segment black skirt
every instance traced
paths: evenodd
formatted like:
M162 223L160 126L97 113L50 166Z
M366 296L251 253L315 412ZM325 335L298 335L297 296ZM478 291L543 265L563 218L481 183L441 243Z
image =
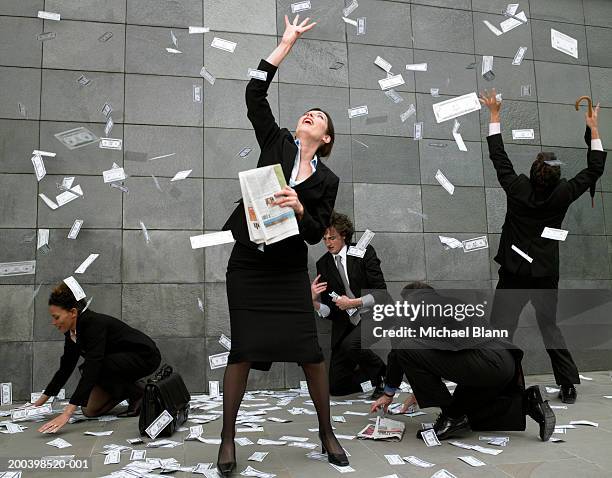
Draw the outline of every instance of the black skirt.
M277 244L265 247L263 252L236 242L231 254L226 275L226 284L230 315L231 335L231 350L228 363L252 362L252 368L267 371L273 362L319 363L324 359L318 340L314 311L312 304L307 264L307 246L300 237L287 239Z

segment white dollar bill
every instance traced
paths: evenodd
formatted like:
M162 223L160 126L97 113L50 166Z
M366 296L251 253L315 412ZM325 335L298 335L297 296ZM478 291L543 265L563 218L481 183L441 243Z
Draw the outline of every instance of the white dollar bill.
M122 139L104 138L100 138L99 147L102 149L106 149L121 150L122 148Z
M5 277L23 275L28 275L35 274L36 270L36 261L23 261L19 262L8 262L0 263L0 277Z
M74 277L70 276L62 281L69 287L76 299L78 301L86 297L86 295L84 291L78 282Z
M99 254L90 254L86 260L75 270L75 273L80 274L84 274L87 269L99 256Z
M499 36L503 34L504 33L495 26L493 24L486 20L484 20L483 23L487 26L489 30L495 34L497 36Z
M307 10L311 9L311 4L310 0L309 0L298 2L291 4L291 8L293 14L298 13Z
M403 112L400 116L401 121L404 122L410 117L416 113L416 109L414 104L411 104L408 109L407 111Z
M525 47L521 46L517 51L511 64L516 66L521 65L521 64L528 49L528 47Z
M378 66L382 69L387 72L387 73L391 71L392 67L390 63L379 56L377 56L374 62L374 64Z
M105 125L105 129L104 131L106 136L108 136L112 130L113 126L114 126L114 122L112 118L113 117L109 117Z
M419 63L417 64L407 64L406 66L406 70L413 71L419 71L424 72L428 70L428 63Z
M464 252L471 252L479 250L488 248L488 236L482 236L471 239L462 241Z
M565 241L569 231L560 229L545 227L541 235L541 237L554 240L561 241Z
M200 76L201 76L207 80L213 86L216 80L216 79L203 65L200 72Z
M54 39L56 38L56 33L54 32L45 32L37 35L37 40L42 41L44 41Z
M124 168L113 168L103 172L103 177L104 183L110 183L118 181L124 181L127 177L126 172L125 174Z
M34 155L31 159L35 171L36 177L38 181L45 177L46 173L46 169L42 158L40 155Z
M437 446L441 446L441 444L434 430L432 429L427 429L429 430L424 430L421 432L421 436L427 447Z
M361 116L368 115L368 107L364 105L364 106L357 107L348 109L348 114L349 118L353 118Z
M202 87L198 85L193 85L193 102L200 103L202 102Z
M417 457L413 456L406 456L408 457L403 457L404 460L413 465L424 468L429 468L435 466L435 464L430 463Z
M69 149L72 150L83 147L98 141L100 139L92 132L84 127L81 127L55 134L54 136Z
M212 370L225 367L227 364L229 355L229 351L217 354L208 356L209 361L209 365Z
M190 236L191 245L192 249L196 249L218 245L235 242L235 240L230 230L224 231L194 236Z
M0 405L11 405L12 403L12 383L8 382L6 383L1 383L0 386Z
M250 68L248 68L248 76L251 78L258 79L256 80L266 81L267 79L267 72L261 70Z
M482 69L481 73L484 79L488 81L495 79L495 75L493 72L493 67L494 57L488 55L482 57Z
M231 339L224 334L222 334L219 339L219 344L220 344L229 351L230 349L231 351Z
M210 32L210 28L206 27L198 26L189 26L189 31L188 29L189 34L202 34Z
M234 52L237 45L237 43L227 40L222 39L218 37L215 37L211 43L211 47L223 50L229 52L233 53Z
M533 258L532 258L526 253L513 244L510 248L530 263L534 262L533 261Z
M512 136L513 140L531 140L535 138L535 134L533 129L523 129L519 130L512 130Z
M553 48L577 59L578 57L578 44L577 40L563 33L551 28L551 44Z
M358 8L358 1L356 0L352 0L350 4L343 9L343 15L344 17L348 17L354 10Z
M167 410L163 410L163 412L147 427L145 431L150 438L155 439L163 430L168 424L172 422L173 418Z
M380 86L382 90L387 90L405 84L405 82L401 74L397 74L399 75L394 75L387 78L382 79L378 81Z
M51 12L45 11L38 11L37 17L43 19L56 21L60 21L61 17L62 16L58 13Z
M355 247L359 248L357 249L365 250L372 240L375 235L375 233L368 229L366 229L360 238Z
M418 122L414 124L413 136L414 140L418 140L422 139L423 135L423 122Z
M400 95L393 89L389 89L384 92L384 94L396 104L397 104L404 101L404 98Z
M453 98L433 105L433 110L437 123L439 123L450 120L481 109L481 104L476 93L475 92Z
M209 395L211 398L215 398L219 397L220 393L220 386L219 381L209 381Z
M453 195L455 187L454 186L439 169L438 169L435 175L435 178L446 191L451 195Z
M357 35L362 35L366 34L366 17L361 17L357 19Z

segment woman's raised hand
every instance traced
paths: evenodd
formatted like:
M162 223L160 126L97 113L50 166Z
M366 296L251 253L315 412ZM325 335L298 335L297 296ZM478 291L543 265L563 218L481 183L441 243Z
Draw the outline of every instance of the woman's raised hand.
M285 15L285 24L286 28L281 41L282 42L292 46L299 37L304 33L308 31L313 28L316 24L316 22L309 23L310 18L307 18L298 24L299 19L299 15L298 13L291 24L287 15Z

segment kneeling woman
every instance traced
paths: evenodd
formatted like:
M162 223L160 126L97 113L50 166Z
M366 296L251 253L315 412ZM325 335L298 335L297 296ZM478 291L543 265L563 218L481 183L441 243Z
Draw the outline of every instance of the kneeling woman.
M37 430L41 432L56 432L67 422L78 406L82 407L83 414L88 417L101 416L113 409L117 404L126 399L129 403L128 410L119 416L136 416L139 412L145 387L135 382L152 373L159 367L161 356L154 341L142 332L113 317L86 310L84 300L77 301L71 290L63 283L54 289L49 298L49 311L52 318L52 324L65 335L64 353L60 361L60 367L35 405L39 406L45 403L50 396L55 396L70 377L81 355L85 360L79 367L82 374L77 387L63 413Z

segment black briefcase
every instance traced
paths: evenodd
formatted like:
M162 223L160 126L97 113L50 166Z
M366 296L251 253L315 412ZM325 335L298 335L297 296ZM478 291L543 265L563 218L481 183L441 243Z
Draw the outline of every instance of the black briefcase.
M187 420L190 406L189 402L191 398L182 378L178 373L174 372L171 366L163 364L153 378L148 379L145 386L145 390L139 418L139 431L143 437L146 433L145 431L154 420L166 409L173 418L172 422L167 425L158 436L170 436Z

